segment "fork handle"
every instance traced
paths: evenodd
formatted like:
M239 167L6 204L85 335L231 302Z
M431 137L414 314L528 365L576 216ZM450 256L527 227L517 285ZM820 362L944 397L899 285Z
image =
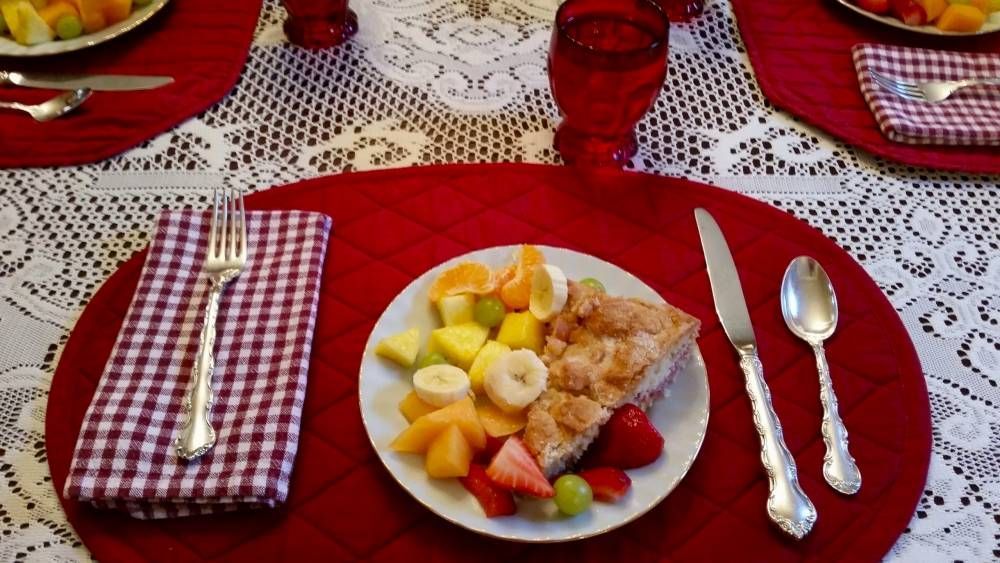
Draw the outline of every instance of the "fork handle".
M186 418L181 434L175 442L176 454L185 460L192 460L204 454L215 445L216 433L210 422L210 413L213 399L212 378L214 367L214 347L216 336L216 322L221 295L226 283L225 279L211 276L211 286L194 369L192 385L183 405Z

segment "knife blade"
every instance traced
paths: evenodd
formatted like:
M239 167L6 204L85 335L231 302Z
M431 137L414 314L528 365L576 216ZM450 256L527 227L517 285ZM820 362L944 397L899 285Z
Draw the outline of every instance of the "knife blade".
M7 82L24 87L67 90L83 88L89 88L96 91L133 91L154 89L174 82L174 78L167 76L109 75L79 75L13 72L0 72L0 83Z
M784 441L782 428L772 404L770 392L764 379L763 366L758 356L755 336L735 263L728 245L717 223L708 211L699 207L694 213L704 254L716 311L724 330L740 356L740 366L746 381L746 389L751 402L753 421L760 439L762 465L769 479L768 515L781 529L797 539L801 539L812 529L817 517L816 508L799 486L795 462Z

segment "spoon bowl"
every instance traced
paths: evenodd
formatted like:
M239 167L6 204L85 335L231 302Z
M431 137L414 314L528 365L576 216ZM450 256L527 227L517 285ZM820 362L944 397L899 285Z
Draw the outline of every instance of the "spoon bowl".
M26 112L37 121L46 122L61 116L74 110L82 104L92 93L89 88L78 89L65 91L46 101L38 104L24 104L13 102L0 102L0 108L14 109Z
M801 256L792 260L786 270L781 286L781 309L786 324L793 333L810 343L818 343L830 337L835 331L838 320L838 308L836 295L831 282L825 271L817 261L807 256Z

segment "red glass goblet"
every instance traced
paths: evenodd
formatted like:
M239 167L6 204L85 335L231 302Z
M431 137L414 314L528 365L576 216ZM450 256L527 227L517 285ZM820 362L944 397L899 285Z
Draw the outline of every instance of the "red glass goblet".
M671 22L687 22L702 14L704 10L704 0L659 0L660 6L665 10Z
M348 8L348 0L282 0L289 15L284 24L285 33L291 42L301 46L314 49L331 47L343 43L356 33L358 26L357 15Z
M602 166L622 166L638 151L633 127L653 104L664 82L667 66L669 21L662 8L652 0L567 0L557 11L549 52L548 67L551 90L564 118L555 134L555 146L566 162Z

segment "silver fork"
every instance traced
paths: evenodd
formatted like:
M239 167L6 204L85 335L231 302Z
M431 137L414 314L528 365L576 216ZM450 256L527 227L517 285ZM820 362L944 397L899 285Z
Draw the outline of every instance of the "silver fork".
M980 85L993 85L1000 86L1000 78L968 79L962 80L910 82L892 78L873 70L869 70L872 79L882 88L900 97L910 100L935 103L945 100L958 90L966 87Z
M216 433L210 422L210 413L213 400L212 381L214 366L214 347L216 335L216 321L220 299L226 284L239 276L247 261L247 242L245 213L242 193L233 190L231 195L223 191L220 204L220 191L215 192L209 236L204 268L209 278L211 286L198 348L191 389L183 405L186 418L181 434L175 441L176 454L183 459L192 460L204 454L215 445ZM239 206L238 214L236 208L237 198Z

